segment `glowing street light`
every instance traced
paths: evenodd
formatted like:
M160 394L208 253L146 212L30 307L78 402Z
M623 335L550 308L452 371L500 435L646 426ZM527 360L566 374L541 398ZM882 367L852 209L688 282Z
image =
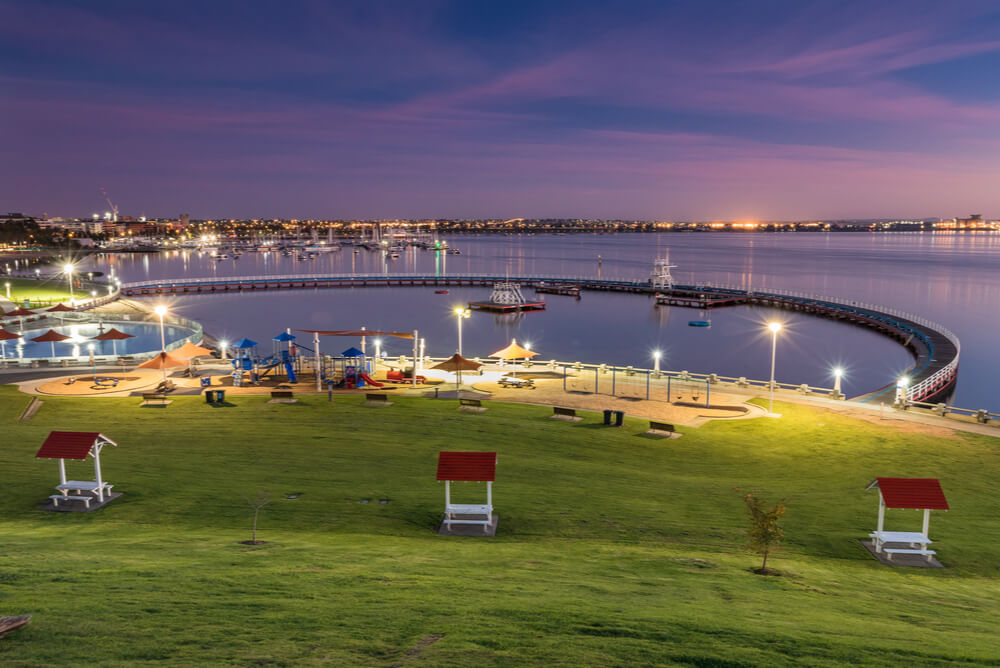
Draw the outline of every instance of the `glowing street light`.
M773 405L775 386L775 371L776 349L776 344L778 332L783 328L780 322L770 322L768 328L772 334L772 349L771 364L770 387L769 410L769 416L777 417L773 411Z
M165 305L159 305L154 308L154 313L159 317L161 337L161 352L165 352L165 340L164 317L168 311Z
M381 338L374 338L375 350L375 355L372 370L377 372L378 362L381 355Z
M834 393L835 398L839 398L842 394L841 389L841 384L843 373L843 368L837 367L833 369L835 381L834 386Z
M221 357L222 360L226 360L226 352L228 345L228 341L224 340L219 341Z
M63 266L63 270L66 275L69 284L70 296L71 301L75 300L74 299L73 290L73 282L72 275L74 271L74 265L71 263L67 263Z
M453 311L457 318L458 330L458 354L462 356L462 321L471 317L471 312L469 309L461 307L456 307Z
M907 376L903 376L897 381L896 390L895 403L899 406L905 407L907 403L906 393L910 380Z
M5 282L6 294L6 298L11 301L11 283L9 282Z
M654 374L659 377L660 371L660 362L662 354L660 350L653 350L654 366Z

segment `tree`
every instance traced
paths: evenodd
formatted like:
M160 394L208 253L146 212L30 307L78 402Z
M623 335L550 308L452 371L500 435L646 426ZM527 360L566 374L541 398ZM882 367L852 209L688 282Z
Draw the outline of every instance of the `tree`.
M254 512L251 531L251 540L247 544L255 545L262 541L256 541L257 524L260 510L265 506L271 502L269 490L259 490L256 499L253 500L246 496L243 497L247 503Z
M786 511L786 507L783 501L776 502L770 509L766 508L766 502L753 491L744 494L739 490L735 490L742 495L750 517L750 527L747 533L750 549L762 555L763 559L762 566L756 572L763 574L768 574L767 561L770 552L779 550L781 541L784 536L783 529L777 524Z

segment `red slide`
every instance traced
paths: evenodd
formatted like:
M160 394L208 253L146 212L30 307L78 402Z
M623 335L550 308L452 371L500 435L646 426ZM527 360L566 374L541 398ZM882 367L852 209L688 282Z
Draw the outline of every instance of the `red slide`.
M360 373L357 375L366 383L374 387L382 387L385 385L382 383L380 383L373 380L366 374Z

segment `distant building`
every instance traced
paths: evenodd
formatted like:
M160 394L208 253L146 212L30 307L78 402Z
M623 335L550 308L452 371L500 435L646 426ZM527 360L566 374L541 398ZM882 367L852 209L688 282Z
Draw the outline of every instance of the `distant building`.
M178 219L178 224L183 227L189 226L190 222L190 213L181 213Z

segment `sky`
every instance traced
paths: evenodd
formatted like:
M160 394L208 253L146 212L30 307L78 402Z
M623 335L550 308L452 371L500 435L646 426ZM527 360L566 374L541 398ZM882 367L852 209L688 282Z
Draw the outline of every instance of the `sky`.
M867 1L527 2L253 2L65 2L0 0L0 210L82 217L108 208L99 189L104 187L124 215L216 217L354 218L459 218L568 217L658 220L810 220L889 217L1000 215L1000 2Z

